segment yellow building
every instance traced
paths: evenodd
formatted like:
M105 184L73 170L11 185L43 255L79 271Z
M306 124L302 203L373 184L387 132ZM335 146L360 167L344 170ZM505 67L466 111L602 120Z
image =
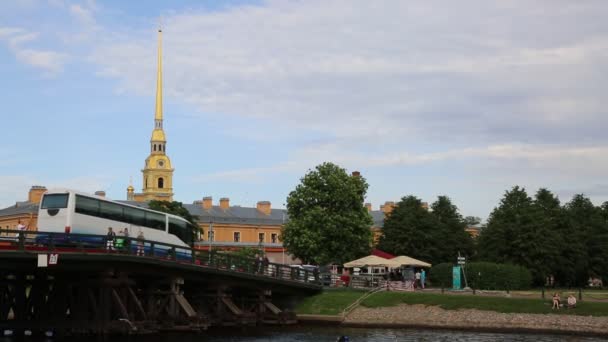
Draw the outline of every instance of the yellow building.
M170 160L166 153L166 137L163 128L163 112L162 89L162 30L158 29L158 41L157 84L155 109L154 126L150 141L150 154L145 161L145 166L142 171L143 177L143 183L142 193L135 193L132 184L127 189L127 200L140 202L154 200L173 201L173 190L172 186L173 168Z

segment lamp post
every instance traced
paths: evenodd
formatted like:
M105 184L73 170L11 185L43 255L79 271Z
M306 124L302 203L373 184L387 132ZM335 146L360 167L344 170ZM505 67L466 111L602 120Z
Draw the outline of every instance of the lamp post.
M211 220L209 224L208 236L209 250L208 248L209 259L208 263L211 264L211 258L212 242L214 239L213 223Z

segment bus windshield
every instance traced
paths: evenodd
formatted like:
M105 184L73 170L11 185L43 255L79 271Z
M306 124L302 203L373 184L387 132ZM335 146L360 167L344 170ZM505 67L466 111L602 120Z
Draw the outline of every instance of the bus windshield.
M47 194L49 195L44 195L44 197L41 206L42 209L52 209L67 208L67 206L68 198L69 194Z

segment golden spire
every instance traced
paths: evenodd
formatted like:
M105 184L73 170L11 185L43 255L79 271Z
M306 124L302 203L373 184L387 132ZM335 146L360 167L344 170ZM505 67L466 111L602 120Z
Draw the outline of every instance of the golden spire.
M162 29L159 25L158 34L158 55L157 78L156 102L155 112L155 120L163 120L162 91Z

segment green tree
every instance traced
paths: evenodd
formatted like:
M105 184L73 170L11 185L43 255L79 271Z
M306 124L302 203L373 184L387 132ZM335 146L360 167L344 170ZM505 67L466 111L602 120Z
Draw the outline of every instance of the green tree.
M460 251L462 256L467 256L472 257L474 252L474 242L470 235L465 231L466 223L460 214L456 205L452 203L449 197L445 196L439 196L437 200L431 206L431 214L437 218L440 223L434 230L437 230L436 243L441 246L437 256L440 261L447 261L454 260Z
M379 241L378 248L387 252L397 255L407 255L435 264L446 260L442 260L442 254L441 249L444 245L439 243L442 236L439 232L439 227L442 225L439 219L422 206L422 201L414 196L406 196L399 201L384 221L384 225L382 229L382 235ZM449 242L445 240L445 245Z
M534 212L534 227L530 238L534 240L533 246L536 247L530 251L532 265L527 265L531 272L534 278L534 282L538 285L546 284L546 279L549 275L553 275L557 281L562 277L563 269L572 269L569 266L571 259L564 254L567 247L564 242L563 238L565 226L565 221L564 212L557 197L547 189L541 188L536 193L532 204Z
M287 198L287 208L289 220L283 228L281 238L286 249L292 254L307 263L323 265L331 262L342 263L369 254L371 248L372 234L370 229L373 222L371 217L364 206L364 200L368 185L363 177L356 175L350 176L343 168L331 163L323 163L307 173Z
M567 219L567 230L564 238L566 247L564 251L565 256L570 260L569 268L563 270L570 273L564 274L567 280L567 285L576 285L581 286L585 285L589 276L596 276L608 279L608 238L608 226L606 223L605 214L602 207L597 207L593 205L590 199L581 194L574 196L572 200L566 204L565 208Z
M532 199L526 193L525 189L516 186L511 190L506 192L498 207L494 209L489 218L486 227L481 233L479 239L479 254L481 260L491 261L499 263L512 263L521 265L527 267L535 262L532 253L533 249L538 248L541 241L537 238L535 230L535 217Z
M189 227L193 236L192 241L196 241L197 240L200 229L194 218L187 209L183 206L182 202L174 201L171 202L167 201L152 200L147 204L150 209L159 211L171 214L182 217L189 222Z

